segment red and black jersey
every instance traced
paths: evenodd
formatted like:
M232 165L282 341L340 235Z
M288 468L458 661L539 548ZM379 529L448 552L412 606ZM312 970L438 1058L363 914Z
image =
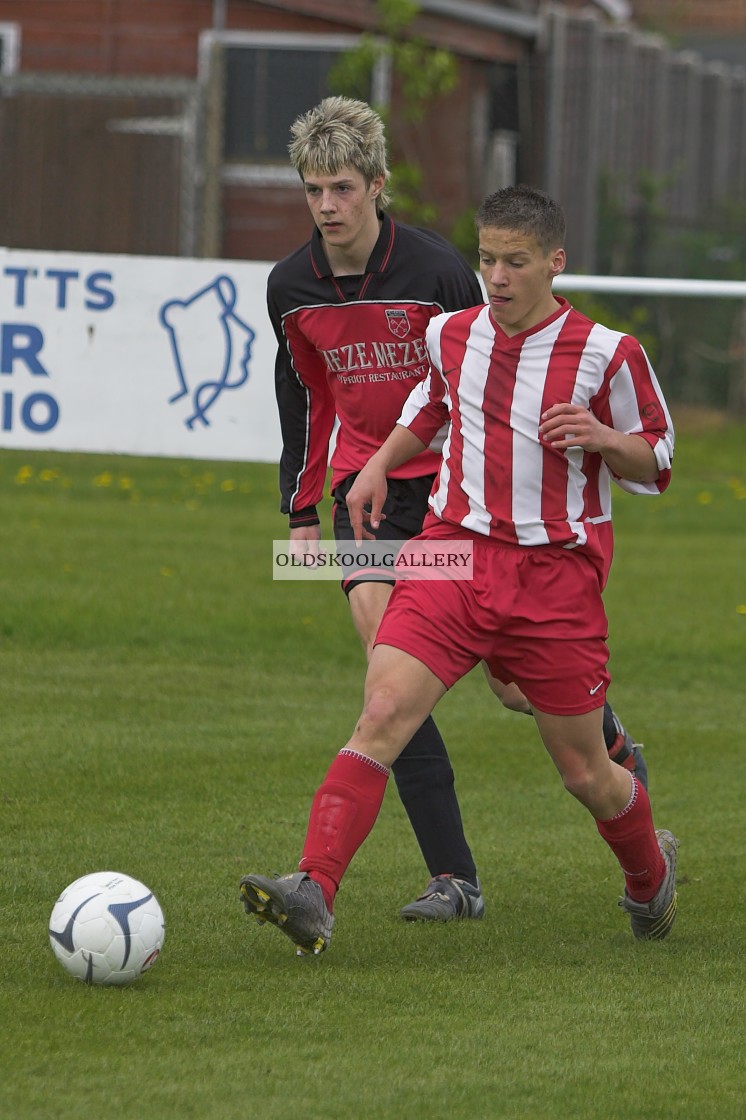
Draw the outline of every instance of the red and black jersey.
M484 303L476 273L447 241L435 233L397 223L384 214L380 235L362 276L333 277L317 228L309 242L277 264L270 274L267 293L269 313L278 342L276 389L283 441L280 475L282 511L291 515L291 526L318 522L315 506L322 496L335 417L340 421L332 461L332 486L361 469L394 428L411 389L428 375L429 365L425 343L425 328L434 315ZM417 477L435 473L440 457L428 449L392 473L396 478Z

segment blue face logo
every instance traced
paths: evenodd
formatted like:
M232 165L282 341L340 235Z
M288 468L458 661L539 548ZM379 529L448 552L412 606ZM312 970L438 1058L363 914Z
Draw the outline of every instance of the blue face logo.
M235 309L237 294L235 283L228 275L219 275L210 283L185 300L171 300L163 304L159 312L159 321L168 334L179 387L177 392L168 399L170 405L191 393L192 413L184 422L190 430L198 420L205 426L209 425L207 414L224 390L238 389L248 380L251 351L256 332L238 316ZM209 348L209 360L204 354Z

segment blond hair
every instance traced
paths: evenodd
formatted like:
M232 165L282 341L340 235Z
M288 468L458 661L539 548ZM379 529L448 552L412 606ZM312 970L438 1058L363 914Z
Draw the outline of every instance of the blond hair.
M304 180L307 174L335 175L344 167L352 167L361 173L368 185L377 177L384 176L384 186L377 200L378 206L385 206L391 201L387 185L390 175L387 166L386 139L383 120L367 103L340 96L327 97L314 108L297 118L290 129L292 140L288 148L292 164Z

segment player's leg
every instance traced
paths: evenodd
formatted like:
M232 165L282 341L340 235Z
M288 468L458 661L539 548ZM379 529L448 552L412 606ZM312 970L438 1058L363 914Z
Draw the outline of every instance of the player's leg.
M485 910L473 856L465 834L454 782L454 774L445 744L433 717L429 716L411 738L392 768L399 796L411 825L431 878L422 895L403 909L400 914L406 919L447 921L456 918L480 918ZM409 539L419 531L432 481L431 476L422 479L390 480L384 511L386 516L379 534L380 538ZM369 660L380 621L393 588L393 583L357 576L343 584L350 606L354 625ZM345 502L346 494L352 482L351 478L342 483L335 492L334 529L336 539L347 541L353 538Z
M421 662L399 649L381 645L373 651L366 678L364 708L348 743L336 756L313 799L308 828L298 872L275 880L259 875L248 875L241 880L241 895L248 912L281 928L292 940L299 954L318 953L327 947L332 931L334 898L344 872L375 823L382 802L391 765L445 691L445 685Z
M444 741L433 718L430 714L412 736L392 767L398 793L429 871L431 879L422 895L402 909L401 914L406 920L428 920L445 921L457 918L483 917L484 905L472 852L465 835L452 767ZM377 630L392 589L387 583L356 581L347 594L354 624L369 659Z
M598 831L617 857L625 879L625 893L621 903L630 915L633 933L640 939L660 939L669 933L676 915L677 901L675 885L677 840L666 830L655 831L649 797L644 787L631 773L612 763L605 748L602 733L603 708L573 716L555 715L540 711L534 704L534 714L541 737L568 791L587 808L595 819Z
M634 774L644 787L648 788L648 776L647 765L642 753L642 744L635 742L626 730L608 702L604 704L603 717L603 735L608 754L612 760ZM523 714L532 715L531 707L525 696L514 682L505 683L491 673L487 663L482 664L489 687L506 708Z
M514 682L506 683L502 681L491 672L487 663L483 662L482 666L488 684L491 690L504 706L510 710L515 711L521 714L532 715L532 709L525 696Z
M505 630L496 636L488 661L493 674L502 680L515 680L530 703L540 735L569 792L585 806L596 821L598 831L617 857L625 878L624 907L629 913L634 936L647 939L665 937L676 915L675 871L677 842L671 833L655 831L648 792L633 774L611 761L603 737L603 707L609 682L607 637L608 629L599 580L593 565L580 554L537 550L518 560L522 577Z

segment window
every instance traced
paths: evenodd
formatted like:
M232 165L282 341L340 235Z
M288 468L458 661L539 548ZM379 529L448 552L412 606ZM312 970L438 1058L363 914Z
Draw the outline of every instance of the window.
M216 32L203 32L200 43L200 76L207 83L219 49L222 68L223 122L222 158L224 179L239 180L260 178L264 181L286 179L291 169L287 149L291 124L296 117L330 94L329 75L341 52L356 47L358 39L352 36L323 36L282 33ZM368 99L387 101L388 86L385 68L381 63L373 77Z
M0 22L0 75L14 74L18 69L20 54L20 28L18 24Z
M484 165L484 191L488 193L514 184L518 181L519 167L520 113L520 89L518 69L515 64L497 63L490 69L489 78L488 138L486 146Z

